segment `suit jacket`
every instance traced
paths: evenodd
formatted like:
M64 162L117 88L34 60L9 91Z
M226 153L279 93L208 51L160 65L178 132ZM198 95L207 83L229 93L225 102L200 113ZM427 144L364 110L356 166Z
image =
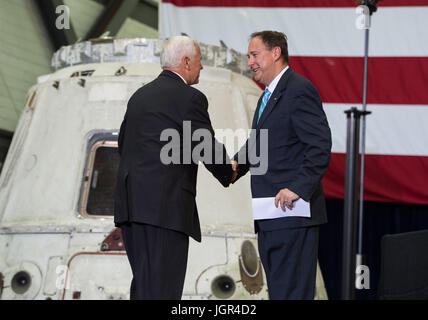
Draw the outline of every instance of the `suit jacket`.
M201 231L195 199L198 165L185 159L191 159L189 153L198 145L197 141L192 141L186 153L185 143L191 142L182 140L186 137L183 121L191 121L189 132L193 134L196 129L206 129L210 134L212 160L202 159L206 167L225 187L229 185L233 172L224 146L216 141L207 110L208 106L207 98L198 90L188 85L177 75L170 71L163 71L156 79L136 91L129 100L126 113L120 129L118 144L120 160L116 185L114 222L118 226L125 222L135 222L144 223L182 232L192 237L197 241L201 241ZM179 152L180 157L178 163L162 164L160 153L164 146L172 142L173 138L166 141L161 141L161 133L166 129L175 129L179 134L179 143L175 143L172 152ZM219 154L219 149L223 151L221 164L215 164L214 157ZM201 155L206 155L202 150Z
M257 233L258 227L263 230L270 230L318 225L327 222L324 195L321 180L328 167L331 153L331 133L319 94L310 81L294 72L289 68L282 76L270 98L258 122L257 118L263 95L259 99L252 126L253 132L256 136L253 147L249 140L234 158L238 162L239 153L245 152L246 163L239 165L237 180L258 164L249 164L248 152L254 152L254 147L260 153L260 129L268 129L268 169L264 175L251 175L251 181L252 198L273 197L283 188L287 188L299 195L303 200L311 202L311 218L289 217L274 219L259 220L255 227Z

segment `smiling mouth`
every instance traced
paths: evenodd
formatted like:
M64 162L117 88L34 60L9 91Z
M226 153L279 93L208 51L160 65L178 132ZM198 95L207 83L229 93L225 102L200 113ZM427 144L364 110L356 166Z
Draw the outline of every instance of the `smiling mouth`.
M259 67L257 68L252 69L252 70L255 74L260 68Z

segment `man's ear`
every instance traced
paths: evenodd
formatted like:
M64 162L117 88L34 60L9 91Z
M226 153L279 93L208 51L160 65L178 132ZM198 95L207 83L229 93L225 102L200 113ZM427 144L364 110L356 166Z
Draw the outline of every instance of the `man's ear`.
M182 64L186 70L189 70L189 65L190 59L188 57L184 56L183 58L182 56L181 62L182 60Z
M273 48L274 60L276 61L281 58L281 48L278 46Z

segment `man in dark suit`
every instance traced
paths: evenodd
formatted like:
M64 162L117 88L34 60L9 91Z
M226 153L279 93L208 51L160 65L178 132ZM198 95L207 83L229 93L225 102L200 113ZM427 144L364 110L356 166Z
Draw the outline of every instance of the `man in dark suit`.
M288 65L287 37L282 33L271 31L252 33L248 49L249 66L254 73L254 78L266 86L266 91L259 99L252 126L252 136L234 158L234 167L238 166L238 178L251 171L251 186L253 202L261 198L271 198L273 207L280 205L283 211L292 210L294 202L301 198L310 204L310 217L296 217L287 216L270 219L255 219L255 229L258 234L258 243L260 255L266 274L270 299L314 299L318 246L319 225L327 222L325 203L321 180L328 167L331 151L331 134L318 92L308 80L292 71ZM266 169L261 173L256 170L261 164L251 163L251 153L263 151L263 141L259 132L264 129L268 131L267 154L261 154L259 158L267 163Z
M200 225L195 201L198 164L198 160L204 161L206 167L226 188L236 175L232 170L231 162L223 145L216 141L207 110L208 102L204 94L190 85L197 84L202 67L200 47L190 37L178 36L167 40L160 58L163 71L158 78L137 90L129 100L126 113L120 129L118 147L121 158L117 178L114 222L122 231L124 243L133 274L130 293L131 299L181 299L187 263L189 236L200 242L201 238ZM197 130L207 133L208 141L185 141ZM203 148L199 155L193 151L199 142L211 149ZM164 138L165 132L176 132L177 140ZM190 135L186 137L186 129Z

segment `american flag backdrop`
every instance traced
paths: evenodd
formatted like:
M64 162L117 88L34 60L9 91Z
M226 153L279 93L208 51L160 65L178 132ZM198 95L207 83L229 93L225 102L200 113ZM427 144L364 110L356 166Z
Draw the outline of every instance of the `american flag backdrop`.
M184 32L196 40L205 43L219 45L220 39L229 47L246 54L250 34L255 31L272 30L284 32L288 38L291 69L311 80L319 90L332 132L333 143L331 164L323 180L326 198L344 198L346 138L346 116L343 111L355 106L361 109L363 90L364 31L355 26L359 16L356 12L357 4L354 0L163 0L160 7L160 34L164 38ZM428 0L383 0L378 3L378 10L372 15L370 32L368 74L367 109L373 113L367 117L365 175L365 200L372 201L428 204Z

